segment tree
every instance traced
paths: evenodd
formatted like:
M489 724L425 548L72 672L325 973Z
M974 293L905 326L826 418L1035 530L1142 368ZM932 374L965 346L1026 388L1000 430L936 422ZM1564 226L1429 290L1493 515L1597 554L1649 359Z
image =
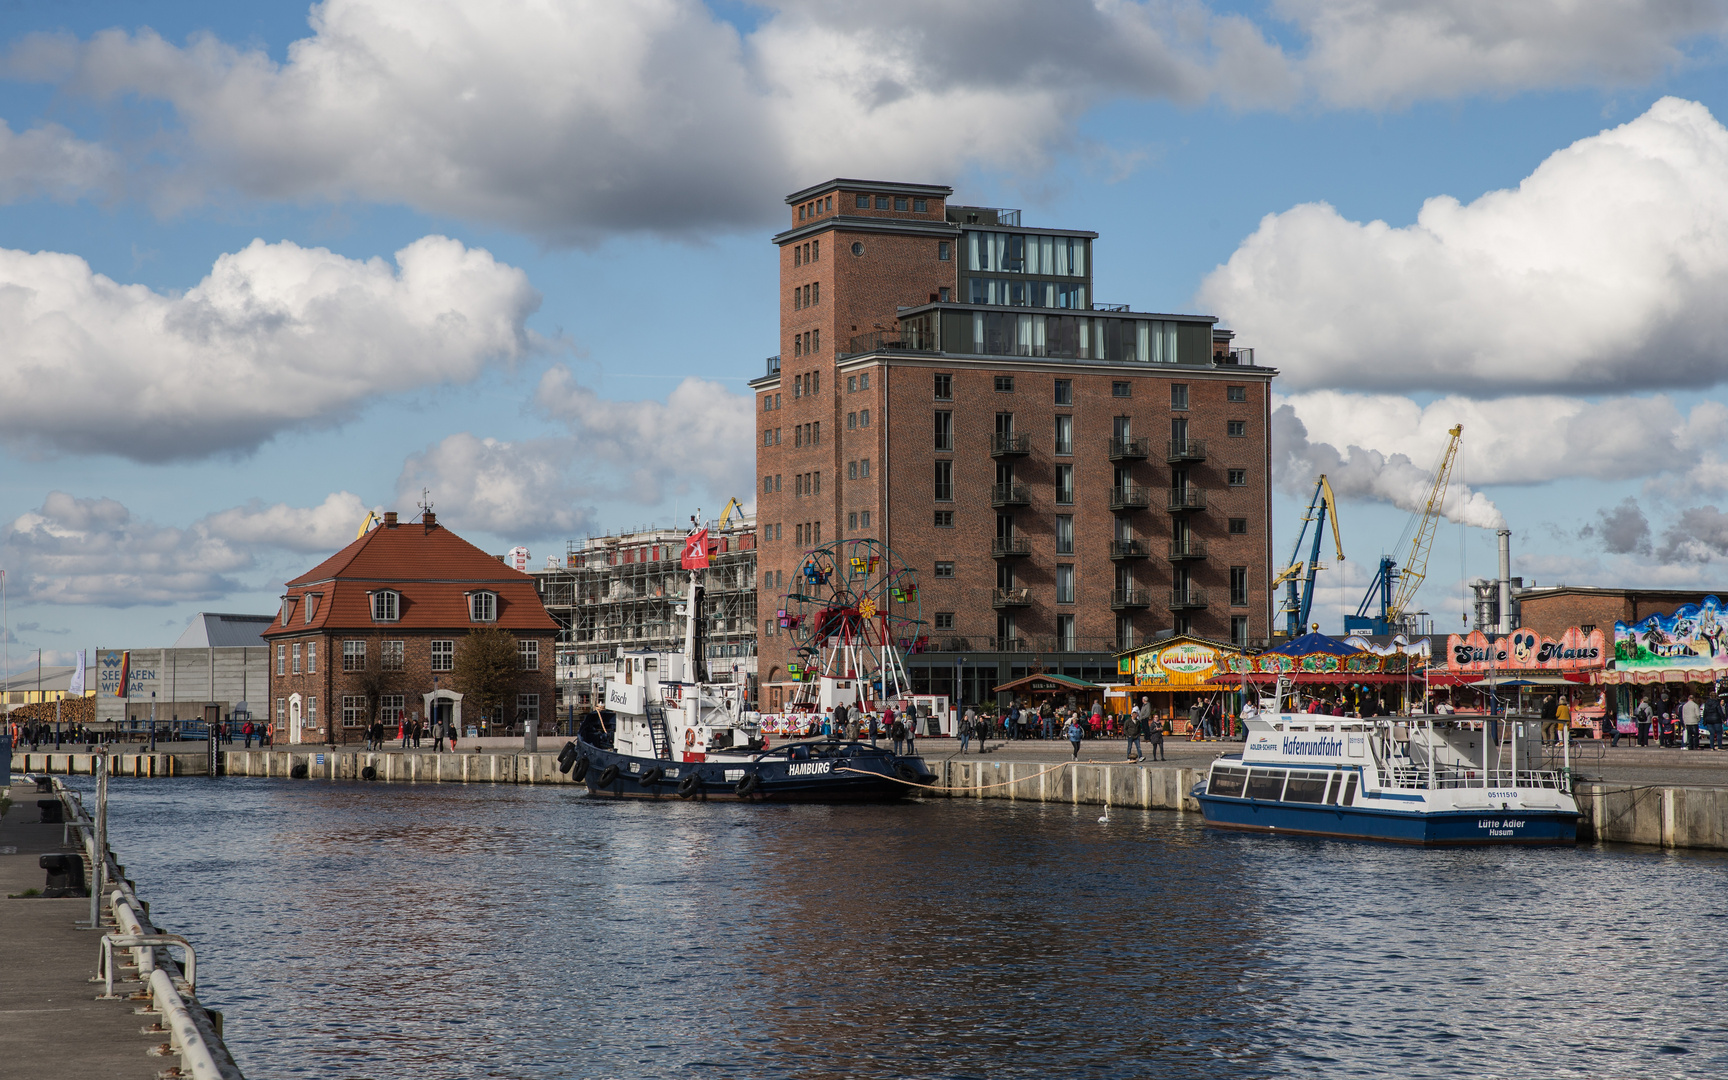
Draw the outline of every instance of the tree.
M489 722L495 713L514 697L520 676L520 653L517 639L507 631L494 627L473 629L463 641L454 658L452 682L456 690L462 694L465 713L470 708Z
M369 664L364 671L351 676L350 686L365 696L367 703L367 724L382 720L383 697L400 693L402 677L400 672L382 670L383 659L380 655L378 667ZM339 711L332 707L329 720L333 730L340 720ZM386 729L386 739L394 737L394 731ZM343 742L347 742L347 734L345 730L341 737Z

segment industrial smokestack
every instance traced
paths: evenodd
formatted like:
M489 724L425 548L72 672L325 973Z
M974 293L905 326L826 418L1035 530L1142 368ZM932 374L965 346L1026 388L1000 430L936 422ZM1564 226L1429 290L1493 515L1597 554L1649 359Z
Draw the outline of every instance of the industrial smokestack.
M1497 532L1499 553L1498 633L1507 634L1514 630L1511 597L1511 578L1510 529L1502 529Z

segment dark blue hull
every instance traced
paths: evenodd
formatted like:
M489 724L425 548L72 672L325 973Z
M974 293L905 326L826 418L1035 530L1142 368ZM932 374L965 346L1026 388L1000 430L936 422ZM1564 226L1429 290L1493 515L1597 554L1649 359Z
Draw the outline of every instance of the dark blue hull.
M1206 823L1217 827L1269 833L1318 836L1438 846L1518 844L1527 845L1569 845L1576 841L1577 814L1554 811L1460 811L1424 812L1370 807L1291 803L1197 794Z
M578 744L576 768L592 797L656 798L766 802L880 802L900 799L936 781L920 757L900 755L867 744L817 741L787 744L746 761L675 761L622 754L582 740Z

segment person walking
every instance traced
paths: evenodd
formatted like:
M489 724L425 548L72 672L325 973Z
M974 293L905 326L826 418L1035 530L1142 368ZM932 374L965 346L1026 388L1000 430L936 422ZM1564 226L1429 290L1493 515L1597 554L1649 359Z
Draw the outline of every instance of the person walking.
M1542 721L1541 728L1541 744L1545 747L1558 744L1557 726L1558 695L1550 694L1544 700L1541 708L1540 717Z
M1165 753L1165 721L1154 715L1149 699L1142 698L1146 720L1147 737L1154 760L1167 760Z
M915 712L905 713L904 730L907 756L916 756L917 724L920 716Z
M903 755L906 730L901 720L894 718L889 723L889 734L895 756Z
M251 748L251 743L254 731L254 725L249 719L242 724L242 733L244 740L244 748L248 750Z
M972 734L972 728L975 714L969 710L959 722L956 733L959 741L959 752L962 754L967 753Z
M1078 754L1083 736L1083 727L1077 718L1071 718L1067 726L1066 735L1071 744L1072 752L1071 760L1077 760Z
M1648 698L1641 698L1634 712L1634 720L1637 732L1638 746L1647 747L1653 716L1653 710Z
M1141 728L1140 712L1138 704L1128 712L1123 725L1123 734L1127 740L1125 751L1126 760L1130 762L1136 762L1140 760L1142 755L1140 742Z
M1685 734L1684 748L1690 751L1697 751L1699 747L1699 726L1701 719L1702 710L1695 696L1689 694L1681 708L1681 716Z
M1713 692L1709 700L1709 706L1714 706L1714 720L1706 715L1706 726L1710 740L1710 750L1715 751L1721 750L1724 724L1728 719L1728 702L1724 702L1722 695L1718 692Z
M832 729L836 736L844 735L847 729L848 710L844 703L839 703L834 707L832 715Z

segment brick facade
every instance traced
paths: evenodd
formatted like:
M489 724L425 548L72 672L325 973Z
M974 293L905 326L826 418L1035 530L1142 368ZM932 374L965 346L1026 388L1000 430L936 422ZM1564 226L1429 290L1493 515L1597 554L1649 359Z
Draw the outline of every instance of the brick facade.
M1612 643L1614 622L1634 623L1655 614L1670 615L1680 606L1701 601L1712 590L1624 590L1560 586L1556 588L1527 589L1517 593L1521 627L1558 640L1571 627L1593 627L1602 631L1605 639ZM1714 595L1726 595L1718 590Z

